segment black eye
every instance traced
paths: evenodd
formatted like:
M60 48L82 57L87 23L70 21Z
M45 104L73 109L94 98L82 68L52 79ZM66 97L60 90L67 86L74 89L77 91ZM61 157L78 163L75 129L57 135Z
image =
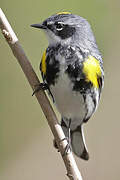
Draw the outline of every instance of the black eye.
M64 25L64 24L60 22L57 22L55 23L57 31L61 31L63 29Z

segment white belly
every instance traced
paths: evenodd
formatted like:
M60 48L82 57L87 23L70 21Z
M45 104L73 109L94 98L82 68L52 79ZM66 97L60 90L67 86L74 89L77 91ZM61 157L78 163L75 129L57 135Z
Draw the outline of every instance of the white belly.
M80 125L84 118L86 114L86 109L84 99L82 95L78 92L76 92L72 91L72 85L70 80L67 75L63 73L59 78L56 83L55 86L51 86L50 88L55 100L56 105L58 109L62 116L63 117L70 118L74 121L71 122L71 127L72 125L73 129L79 125Z

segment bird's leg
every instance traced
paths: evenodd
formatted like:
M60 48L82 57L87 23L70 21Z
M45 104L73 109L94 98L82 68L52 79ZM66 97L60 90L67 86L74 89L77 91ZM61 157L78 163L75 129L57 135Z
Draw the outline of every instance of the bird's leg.
M70 131L71 119L69 119L69 123L67 128L66 126L67 130L68 133L65 138L64 138L59 142L65 141L63 140L67 140L68 143L65 148L63 155L64 156L67 154L69 149L71 150L71 136ZM54 138L54 140L53 143L55 148L58 149L58 153L59 151L59 150L56 142Z
M57 150L58 148L58 152L61 152L59 151L58 146L55 139L54 138L53 143L54 146ZM62 140L61 139L59 143L60 143L65 140L69 141L68 140L68 138L66 137L64 138Z
M68 130L68 137L67 135L68 138L67 139L68 143L65 148L65 151L63 155L66 155L67 154L69 149L71 150L71 135L70 131L71 133L70 127L71 123L71 119L69 119Z
M37 85L35 85L35 88L32 94L32 96L36 93L41 90L47 90L48 88L48 84L46 83L40 83Z
M41 83L37 85L36 85L35 89L32 94L32 96L36 93L41 90L48 90L52 98L53 102L55 102L54 99L54 98L50 89L47 83L43 82L44 83Z

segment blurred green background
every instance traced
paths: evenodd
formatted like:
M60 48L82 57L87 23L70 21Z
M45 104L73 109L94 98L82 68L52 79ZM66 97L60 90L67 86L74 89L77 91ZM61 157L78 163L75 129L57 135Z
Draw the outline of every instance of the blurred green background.
M90 156L90 160L85 162L77 158L76 159L78 166L81 171L84 180L114 180L120 180L120 162L119 157L120 147L119 136L120 138L119 102L120 84L119 80L120 72L120 57L119 53L120 49L120 1L104 0L77 0L75 1L69 0L52 1L34 0L19 1L15 0L0 0L1 8L2 8L18 37L37 74L40 78L39 65L42 54L48 43L43 33L38 30L31 28L30 24L41 22L41 21L55 13L61 11L69 11L84 17L91 23L99 48L103 55L105 72L105 84L100 105L96 113L85 126L85 134ZM64 165L58 152L53 148L52 143L53 137L45 118L37 101L36 98L31 96L32 91L21 69L2 35L0 33L0 180L27 180L52 179L63 180L67 179Z

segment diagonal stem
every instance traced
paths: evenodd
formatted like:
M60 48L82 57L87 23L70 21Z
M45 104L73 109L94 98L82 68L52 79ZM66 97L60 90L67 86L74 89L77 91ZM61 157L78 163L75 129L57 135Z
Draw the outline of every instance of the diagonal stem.
M40 84L40 82L29 61L25 53L18 40L17 36L16 36L2 10L0 8L0 28L3 34L13 53L21 67L29 83L33 90L37 84ZM61 154L62 155L64 151L67 144L67 142L66 140L62 141L61 140L65 138L65 136L61 127L58 122L56 115L52 108L48 99L46 95L43 91L40 91L35 94L35 95L45 115L52 132L55 138ZM82 178L75 161L73 155L71 151L69 153L62 157L67 170L67 174L70 180L82 180Z

